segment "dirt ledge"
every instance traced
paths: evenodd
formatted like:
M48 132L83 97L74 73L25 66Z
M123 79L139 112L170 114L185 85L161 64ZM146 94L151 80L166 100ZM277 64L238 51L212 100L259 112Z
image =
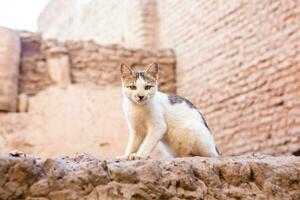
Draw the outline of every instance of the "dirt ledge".
M161 160L155 160L151 159L136 161L96 158L87 154L82 153L73 158L67 157L43 160L30 156L10 155L0 157L0 199L31 199L40 200L49 199L53 200L94 199L300 199L300 158L295 156L287 157L273 157L262 155L215 158L203 158L199 157Z

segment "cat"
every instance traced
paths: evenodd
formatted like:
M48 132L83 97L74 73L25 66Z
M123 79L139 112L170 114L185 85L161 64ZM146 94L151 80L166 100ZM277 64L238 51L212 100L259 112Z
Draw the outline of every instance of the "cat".
M162 144L164 152L167 156L176 157L198 156L213 157L217 157L219 153L215 145L213 136L201 112L188 100L180 96L173 94L168 94L158 91L158 83L157 85L159 67L157 63L153 63L144 70L140 71L136 71L125 64L121 64L120 68L121 72L123 103L123 108L129 131L129 140L124 157L134 160L148 157L154 148L158 143Z

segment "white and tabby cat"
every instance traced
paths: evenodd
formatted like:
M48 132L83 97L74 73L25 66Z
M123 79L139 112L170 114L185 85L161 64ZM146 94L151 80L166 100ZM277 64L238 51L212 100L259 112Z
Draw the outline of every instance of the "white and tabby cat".
M158 63L153 63L144 71L135 71L125 64L121 64L122 89L124 98L123 105L125 115L129 129L129 139L125 155L131 159L137 159L147 157L158 143L162 143L166 154L176 157L195 156L202 156L213 157L218 156L218 151L215 145L213 136L202 115L198 110L191 102L184 98L173 94L172 95L159 92L157 88L158 68Z

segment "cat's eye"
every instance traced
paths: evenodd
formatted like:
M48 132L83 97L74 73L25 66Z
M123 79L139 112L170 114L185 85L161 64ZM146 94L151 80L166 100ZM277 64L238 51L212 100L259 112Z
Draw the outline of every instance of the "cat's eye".
M146 85L148 86L145 86L145 90L148 90L152 88L154 86L150 85Z
M132 90L136 90L137 89L136 86L132 85L133 86L128 86L128 88L130 88Z

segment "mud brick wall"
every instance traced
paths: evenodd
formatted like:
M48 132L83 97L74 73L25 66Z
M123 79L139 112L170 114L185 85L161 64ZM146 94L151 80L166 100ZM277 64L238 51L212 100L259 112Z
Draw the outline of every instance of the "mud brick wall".
M22 53L20 71L20 81L19 85L20 89L20 93L25 93L31 95L33 95L55 83L50 79L47 64L47 59L52 48L65 48L70 59L71 69L71 75L72 83L92 83L98 85L120 85L120 75L119 65L123 62L134 67L143 67L157 61L160 65L160 78L159 83L161 91L171 92L175 92L175 58L174 53L170 50L151 51L139 49L127 49L119 45L113 45L103 46L91 41L81 42L83 41L69 42L64 43L51 39L43 40L40 34L35 34L27 32L20 33L22 44Z
M177 59L177 89L178 93L190 99L203 110L209 125L213 131L220 149L225 154L239 154L256 151L276 155L293 153L300 148L300 14L300 1L283 0L275 1L269 0L259 1L234 0L224 1L192 1L167 0L158 2L158 15L160 19L159 28L159 43L161 48L174 48Z
M27 32L22 32L18 34L20 34L21 42L21 58L20 65L19 88L19 93L24 93L29 95L33 95L46 88L53 84L49 76L47 67L46 62L46 54L41 50L42 40L42 36L39 34L35 34Z

